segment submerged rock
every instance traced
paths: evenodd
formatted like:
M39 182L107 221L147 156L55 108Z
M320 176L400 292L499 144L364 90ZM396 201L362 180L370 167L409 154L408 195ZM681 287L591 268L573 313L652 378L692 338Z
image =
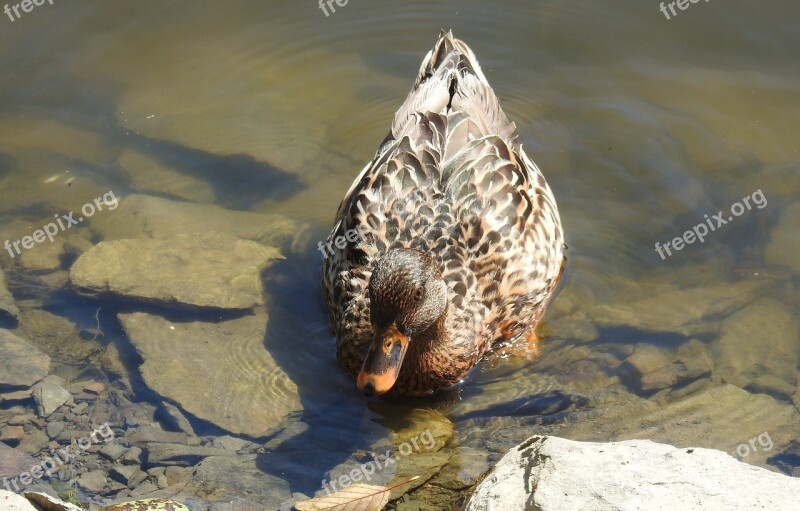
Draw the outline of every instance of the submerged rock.
M210 422L234 434L261 437L270 433L287 414L302 409L297 392L297 388L264 347L267 317L264 313L216 323L194 322L172 322L162 317L143 313L119 314L126 333L144 361L141 372L146 384L156 392L176 403L185 411L199 418Z
M770 235L771 240L767 246L764 253L765 260L771 264L788 267L796 273L800 273L800 259L797 254L800 253L800 237L797 232L797 226L800 225L800 203L796 203L786 209L777 225L771 230Z
M611 443L577 442L556 437L534 436L508 452L477 488L466 506L466 511L489 511L495 509L536 509L542 511L570 509L590 509L594 511L609 511L623 509L649 509L656 505L661 509L702 510L712 509L721 511L746 509L795 510L800 492L800 480L741 463L721 451L699 448L679 448L646 440L635 440Z
M222 233L239 238L251 240L269 246L278 247L289 252L302 250L310 237L307 226L282 215L228 210L215 205L182 202L144 195L131 195L119 200L121 205L112 213L92 217L90 226L93 231L98 234L106 241L135 238L166 238L177 234Z
M27 388L32 386L41 380L48 374L50 365L50 358L45 354L7 330L0 328L0 389L5 387L14 388L22 387Z
M49 376L34 387L33 394L38 406L38 412L40 416L45 418L50 416L60 407L72 399L71 393L62 387L63 380L55 376Z
M703 323L706 317L728 314L744 306L762 291L770 286L770 282L742 281L730 284L705 285L686 288L671 284L655 285L648 289L646 293L633 295L626 301L599 304L589 309L588 314L598 326L627 326L650 332L676 332L686 335L691 335L708 327Z
M80 292L87 294L110 294L118 297L169 305L178 304L189 306L228 309L246 309L264 304L261 272L276 260L282 258L278 250L220 233L184 233L161 239L138 239L103 242L81 256L70 269L71 280Z
M723 320L719 337L713 344L718 376L723 380L749 390L753 387L758 390L773 394L780 394L787 398L791 397L797 382L797 365L800 358L800 346L797 341L798 337L798 323L790 310L782 303L773 299L762 298Z
M6 287L5 275L2 269L0 269L0 319L4 314L13 318L17 318L19 311L13 297Z
M116 504L104 508L103 511L190 511L188 507L176 501L165 499L146 499L138 501Z

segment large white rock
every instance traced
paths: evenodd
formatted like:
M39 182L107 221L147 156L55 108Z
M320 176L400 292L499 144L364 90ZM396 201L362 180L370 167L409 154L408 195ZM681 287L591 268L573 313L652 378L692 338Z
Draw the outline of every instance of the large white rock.
M22 496L5 490L0 490L0 510L7 511L37 511L35 507L26 499Z
M577 442L556 437L533 436L508 452L475 490L466 507L466 511L498 511L531 510L545 511L568 510L614 511L655 510L760 510L781 511L797 510L800 497L800 480L740 462L721 451L699 448L679 448L646 440L636 440L608 443Z

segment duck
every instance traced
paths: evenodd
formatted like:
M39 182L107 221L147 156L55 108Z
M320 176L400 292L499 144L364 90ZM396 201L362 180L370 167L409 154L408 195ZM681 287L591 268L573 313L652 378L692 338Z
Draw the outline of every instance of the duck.
M322 260L323 297L336 340L336 356L341 366L355 379L357 388L366 396L427 396L458 385L489 351L523 339L536 345L536 328L558 285L565 261L563 231L555 198L541 171L523 149L515 124L506 117L471 48L444 29L423 60L412 88L394 117L390 129L373 158L356 177L339 206L326 246L331 249Z

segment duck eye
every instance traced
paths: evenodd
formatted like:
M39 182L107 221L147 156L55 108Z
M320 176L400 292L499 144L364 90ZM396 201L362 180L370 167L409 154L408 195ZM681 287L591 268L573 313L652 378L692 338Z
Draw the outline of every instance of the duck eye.
M420 301L423 299L424 293L423 289L419 288L415 290L413 297L416 302Z

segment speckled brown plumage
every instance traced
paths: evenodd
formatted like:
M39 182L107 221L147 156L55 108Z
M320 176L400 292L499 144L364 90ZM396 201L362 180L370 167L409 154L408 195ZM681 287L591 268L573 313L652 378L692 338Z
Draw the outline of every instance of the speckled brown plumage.
M420 260L413 264L436 265L447 288L446 312L424 333L413 336L392 393L406 396L430 393L458 382L494 344L530 333L542 315L557 283L563 259L563 234L555 201L543 175L518 144L516 129L502 111L470 48L444 31L423 62L414 87L395 116L391 129L371 162L361 171L340 205L329 242L355 228L360 235L342 249L337 249L323 262L323 285L326 304L337 339L337 358L350 374L357 375L375 335L371 319L369 285L378 260L394 260L396 249L413 249L430 256L430 264ZM407 306L393 296L409 296L411 285L388 275L382 279L381 299L399 310ZM383 315L403 312L390 310Z

